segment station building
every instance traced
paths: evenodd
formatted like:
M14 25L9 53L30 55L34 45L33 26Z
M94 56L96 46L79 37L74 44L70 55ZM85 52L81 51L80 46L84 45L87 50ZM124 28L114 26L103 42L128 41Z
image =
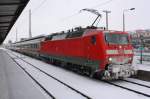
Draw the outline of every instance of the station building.
M144 30L140 29L142 30L136 30L129 33L131 33L132 43L135 48L138 48L142 45L145 49L146 50L150 50L150 29Z

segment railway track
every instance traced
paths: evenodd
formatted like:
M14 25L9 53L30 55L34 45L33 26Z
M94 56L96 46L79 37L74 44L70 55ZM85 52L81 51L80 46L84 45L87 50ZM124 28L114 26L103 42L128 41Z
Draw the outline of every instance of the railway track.
M123 81L134 84L148 88L150 88L150 86L143 84L135 82L128 80L121 80Z
M74 91L82 96L87 99L92 99L92 98L88 96L76 89L65 83L53 76L47 73L39 68L28 62L23 59L12 53L13 55L17 57L18 58L12 58L12 56L11 56L7 53L16 64L23 70L25 71L23 72L25 72L39 85L52 99L56 99L51 93L38 82L30 73L17 62L16 59L19 59L28 64L34 68L38 70L46 75L60 83L65 86Z
M149 86L142 84L141 84L134 82L126 80L122 80L121 84L116 83L118 82L104 81L103 79L103 82L107 83L114 86L127 90L138 94L143 95L147 97L150 97L150 93L146 92L148 93L146 93L140 90L135 90L134 87L136 86L138 87L139 85L139 88L143 88L141 87L148 89L150 92L150 86ZM131 84L133 85L130 87L124 85L125 82L126 85L130 83ZM135 85L135 86L134 86L134 85Z
M150 92L150 86L135 82L128 80L121 80L121 83L123 84L119 84L115 82L107 81L101 80L104 82L117 87L130 91L140 95L142 95L146 97L150 97L150 94L139 90L135 90L134 88L130 87L123 86L124 83L132 84L138 86L145 88L147 88ZM29 64L29 65L33 65L31 66L33 67L44 73L50 77L61 83L75 91L88 99L92 99L92 98L86 95L75 89L63 82L59 80L51 75L40 69L32 64L28 62L23 59L20 59L23 61ZM21 58L16 55L15 56L19 58Z
M53 94L51 93L45 88L44 87L44 86L37 81L29 72L28 74L28 71L21 66L15 59L16 59L18 58L13 58L8 54L15 63L28 75L36 84L40 86L41 89L44 90L44 91L47 95L53 99L56 99L55 96L51 95Z

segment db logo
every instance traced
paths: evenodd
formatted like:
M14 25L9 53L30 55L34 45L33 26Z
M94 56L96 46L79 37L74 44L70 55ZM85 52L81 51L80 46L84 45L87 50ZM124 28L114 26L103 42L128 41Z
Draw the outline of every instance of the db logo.
M118 50L119 55L120 54L124 54L124 50Z

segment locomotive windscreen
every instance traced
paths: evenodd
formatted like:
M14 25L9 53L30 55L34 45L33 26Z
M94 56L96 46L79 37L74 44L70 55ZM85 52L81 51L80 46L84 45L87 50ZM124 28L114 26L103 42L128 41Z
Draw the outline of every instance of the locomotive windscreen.
M106 39L106 43L107 42L111 44L128 44L129 43L128 34L119 34L115 33L117 34L113 33L106 33L105 35Z

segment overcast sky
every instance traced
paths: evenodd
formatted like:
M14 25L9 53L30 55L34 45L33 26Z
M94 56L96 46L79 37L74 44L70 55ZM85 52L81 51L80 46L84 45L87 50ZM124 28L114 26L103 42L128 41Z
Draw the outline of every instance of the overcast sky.
M8 42L8 40L12 40L14 42L16 39L16 35L15 37L16 31L16 27L18 31L18 40L20 40L20 38L27 38L29 37L28 26L28 16L28 10L31 9L32 11L32 35L33 37L39 35L46 34L44 35L50 34L55 32L64 31L72 28L78 26L84 26L91 25L91 24L96 17L96 16L88 12L85 12L79 13L80 10L84 8L91 8L96 9L102 14L102 18L98 26L103 27L105 26L105 13L102 12L102 10L110 10L111 12L109 15L109 29L114 30L122 30L122 19L123 11L124 9L135 8L135 10L133 11L129 11L125 13L126 31L130 31L138 29L150 29L150 15L149 11L150 7L150 0L30 0L30 1L27 6L24 10L11 30L5 41L6 42Z

